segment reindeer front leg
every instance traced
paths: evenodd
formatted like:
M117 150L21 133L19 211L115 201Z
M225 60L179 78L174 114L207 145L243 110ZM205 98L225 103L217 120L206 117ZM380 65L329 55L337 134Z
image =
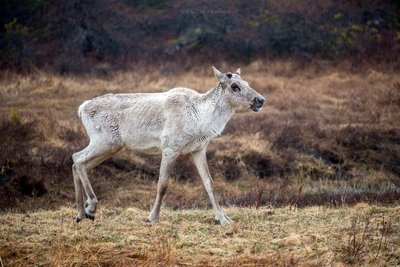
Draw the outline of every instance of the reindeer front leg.
M163 197L167 191L169 175L169 172L175 161L178 155L174 153L175 154L171 154L163 152L160 169L159 178L157 186L157 194L155 202L150 214L148 218L148 222L155 223L159 221L159 215Z
M208 168L206 156L206 148L201 149L203 150L197 151L192 153L192 158L202 180L205 188L208 194L215 213L215 218L222 226L226 226L232 223L232 221L223 211L219 204L216 200L213 189L213 181Z

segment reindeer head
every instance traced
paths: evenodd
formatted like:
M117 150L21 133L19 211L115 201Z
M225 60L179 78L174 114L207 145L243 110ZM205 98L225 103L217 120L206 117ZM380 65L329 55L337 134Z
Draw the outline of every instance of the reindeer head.
M242 79L240 75L240 68L234 73L229 72L225 74L222 73L214 67L213 68L214 74L219 81L222 88L228 101L234 109L245 108L249 108L256 112L260 111L266 99L249 86L248 82Z

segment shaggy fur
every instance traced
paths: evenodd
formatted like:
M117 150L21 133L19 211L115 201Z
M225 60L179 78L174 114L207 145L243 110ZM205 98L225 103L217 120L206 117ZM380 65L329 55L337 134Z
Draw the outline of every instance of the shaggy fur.
M162 157L156 199L148 220L153 223L159 221L159 216L162 199L167 189L169 171L179 155L190 154L203 182L213 207L216 220L222 225L228 225L233 221L224 213L216 200L213 190L213 184L206 160L206 148L210 140L221 134L227 122L238 108L250 108L254 111L260 111L266 99L252 89L247 82L240 77L240 68L234 73L223 74L213 67L214 73L219 83L207 93L202 94L187 88L175 88L163 93L108 94L84 102L79 108L78 113L90 139L89 145L81 151L72 155L74 163L72 167L76 196L78 215L76 219L78 222L84 218L94 219L97 203L97 198L89 182L87 171L93 168L125 147L137 151L148 153L161 153ZM83 192L88 198L84 204Z

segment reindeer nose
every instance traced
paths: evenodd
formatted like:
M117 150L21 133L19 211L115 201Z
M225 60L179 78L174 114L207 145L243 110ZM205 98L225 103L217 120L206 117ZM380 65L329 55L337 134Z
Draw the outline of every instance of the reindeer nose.
M255 97L254 100L254 105L258 107L262 107L265 101L265 98L263 97Z

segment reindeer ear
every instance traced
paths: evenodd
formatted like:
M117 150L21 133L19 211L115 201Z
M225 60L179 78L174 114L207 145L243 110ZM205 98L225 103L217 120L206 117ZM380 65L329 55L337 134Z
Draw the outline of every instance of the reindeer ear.
M213 71L216 78L220 81L222 81L223 77L223 74L213 66L212 67Z
M241 71L239 67L236 71L236 72L239 76L241 73Z

